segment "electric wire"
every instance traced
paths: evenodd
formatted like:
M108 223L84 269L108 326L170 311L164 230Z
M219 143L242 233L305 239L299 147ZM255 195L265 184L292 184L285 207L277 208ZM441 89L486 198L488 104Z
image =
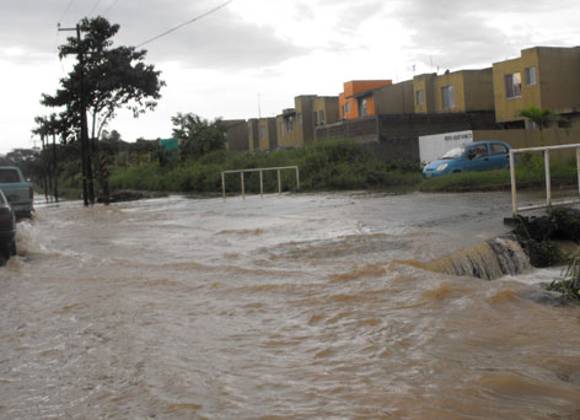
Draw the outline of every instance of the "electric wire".
M63 19L69 11L71 7L74 2L74 0L69 0L69 2L62 13L59 19L58 18L58 22L62 21Z
M93 13L97 8L101 2L101 0L96 0L96 1L93 6L89 13L88 12L88 16L92 16Z
M195 22L216 12L224 8L235 0L229 0L224 3L208 11L189 20L166 31L139 44L134 48L139 48L154 41L159 39L180 29L183 27Z
M115 0L103 11L102 15L105 16L118 4L119 0Z

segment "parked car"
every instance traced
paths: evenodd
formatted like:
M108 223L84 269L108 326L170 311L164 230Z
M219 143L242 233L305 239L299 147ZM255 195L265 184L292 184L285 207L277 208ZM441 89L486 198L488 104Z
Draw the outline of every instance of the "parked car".
M15 214L1 189L0 192L0 259L7 259L11 256L16 255L16 242L15 238L16 232L16 227Z
M504 142L491 140L489 141L479 141L455 148L444 154L441 158L426 165L423 169L423 176L428 178L447 174L471 171L482 171L509 168L509 154L510 146Z
M0 187L17 217L30 217L33 210L33 188L31 183L25 180L19 168L8 166L0 166Z

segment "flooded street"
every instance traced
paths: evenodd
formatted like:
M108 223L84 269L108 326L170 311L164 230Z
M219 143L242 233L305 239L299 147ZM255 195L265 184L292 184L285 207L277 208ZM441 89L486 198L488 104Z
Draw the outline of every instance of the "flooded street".
M546 419L580 419L580 309L540 305L524 297L537 281L550 281L559 270L543 270L491 282L428 272L415 267L413 261L425 262L506 232L501 220L510 213L510 199L507 193L408 195L360 194L344 193L199 200L175 197L84 209L77 202L39 209L35 221L18 225L20 254L0 270L0 419L100 418L119 419L264 418Z

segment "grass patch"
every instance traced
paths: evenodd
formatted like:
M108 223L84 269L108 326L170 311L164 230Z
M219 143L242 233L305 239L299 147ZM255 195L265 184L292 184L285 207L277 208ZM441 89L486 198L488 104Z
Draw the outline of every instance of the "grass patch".
M372 189L415 188L421 181L420 173L416 166L407 162L393 163L386 163L379 160L364 146L348 141L331 141L317 144L298 149L250 154L225 151L215 151L197 159L165 166L154 163L140 166L118 167L113 169L109 183L113 189L129 189L197 193L213 193L221 191L221 171L228 170L286 166L299 166L300 172L301 190L308 191ZM281 178L283 191L288 191L297 188L294 171L283 171ZM259 193L259 174L245 174L245 187L247 192ZM276 172L264 173L264 191L277 191L277 179ZM238 175L227 175L228 192L240 192L241 187Z

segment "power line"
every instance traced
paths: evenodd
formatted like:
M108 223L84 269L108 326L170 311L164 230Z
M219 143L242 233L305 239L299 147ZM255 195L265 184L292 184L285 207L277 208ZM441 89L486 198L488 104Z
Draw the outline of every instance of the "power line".
M88 16L92 16L93 12L94 12L101 2L101 0L96 0L96 1L92 8L88 14Z
M136 48L139 48L145 45L165 36L176 31L181 28L197 21L218 11L224 8L235 0L229 0L224 3L210 10L187 21L164 32L137 45Z
M114 7L118 4L119 0L115 0L102 12L103 16L107 15Z
M74 2L74 0L69 0L69 2L67 6L65 8L61 16L58 20L59 22L63 20L63 19L66 15L70 9L72 5Z

